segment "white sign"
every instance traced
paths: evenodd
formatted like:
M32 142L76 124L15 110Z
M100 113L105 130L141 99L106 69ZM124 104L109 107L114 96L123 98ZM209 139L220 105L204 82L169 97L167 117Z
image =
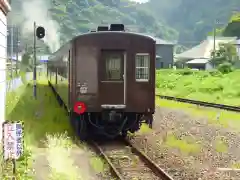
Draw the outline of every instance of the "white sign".
M88 90L87 83L85 83L81 84L79 81L77 85L80 89L80 93L82 94L86 94Z
M23 153L23 127L22 123L8 123L8 122L3 124L3 144L4 158L5 160L12 159L18 159Z

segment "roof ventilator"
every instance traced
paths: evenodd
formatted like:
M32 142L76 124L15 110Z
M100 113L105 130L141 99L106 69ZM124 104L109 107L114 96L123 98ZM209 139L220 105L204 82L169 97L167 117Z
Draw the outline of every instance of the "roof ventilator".
M125 28L123 24L111 24L110 27L110 31L125 31Z
M109 29L109 27L107 26L98 26L97 29L97 31L108 31Z

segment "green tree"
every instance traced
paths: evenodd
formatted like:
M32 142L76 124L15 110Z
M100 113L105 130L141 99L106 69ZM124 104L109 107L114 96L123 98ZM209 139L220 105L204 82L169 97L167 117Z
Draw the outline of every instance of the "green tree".
M90 29L94 29L100 24L104 21L108 24L115 23L122 23L127 26L136 26L137 32L152 34L166 40L176 40L178 35L176 31L167 24L158 16L152 13L152 10L145 7L140 7L136 2L132 2L128 0L62 0L52 0L52 3L49 4L48 15L50 18L56 21L59 27L58 30L60 37L60 42L64 43L72 38L77 35L88 32ZM21 14L25 10L21 8L22 0L13 0L11 6L13 7L11 12L21 12L17 14L15 13L11 18L17 22L20 27L24 25L24 18ZM27 43L25 44L32 44L32 35L27 34L23 33L24 38ZM40 42L38 41L36 46L40 46ZM17 19L22 19L21 22Z
M239 11L240 4L239 0L205 0L149 0L148 3L142 4L140 5L150 9L152 13L154 13L156 18L160 19L166 23L166 24L175 29L179 32L179 40L184 46L184 42L188 41L193 42L197 41L197 42L201 41L206 38L206 36L209 32L213 30L214 26L218 28L222 26L221 24L228 24L229 19L231 16L233 11ZM215 26L214 23L217 20L221 23ZM192 43L193 46L196 43Z
M232 15L228 23L225 28L222 28L223 32L222 30L222 35L225 36L235 36L239 38L240 36L240 13L236 13Z
M215 51L215 58L214 56L214 52L212 52L212 56L211 63L218 67L219 70L224 73L227 73L232 71L234 65L239 59L236 49L235 45L234 45L230 43L224 43L226 44L221 44L219 45L219 49Z
M30 60L31 58L30 53L27 52L23 54L22 58L21 65L27 66L30 65Z
M215 34L216 36L220 36L223 35L224 31L224 28L216 28ZM209 36L213 36L214 34L214 32L212 31L208 33Z
M238 21L233 21L228 24L224 30L223 35L226 36L235 36L239 38L240 38L240 20Z
M26 72L32 71L31 64L31 53L27 51L23 54L22 59L22 60L20 64L20 76L23 83L25 84L27 83L26 76Z

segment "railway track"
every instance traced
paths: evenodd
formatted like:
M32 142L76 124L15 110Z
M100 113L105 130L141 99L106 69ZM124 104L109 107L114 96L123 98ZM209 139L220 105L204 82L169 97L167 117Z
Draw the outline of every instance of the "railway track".
M140 150L128 140L123 138L119 138L119 139L111 141L100 142L94 141L88 143L100 156L104 158L109 165L112 174L116 179L121 180L175 180L170 176L162 169L156 164L144 153ZM52 89L54 94L56 95L56 93L49 83L49 85ZM59 97L56 97L60 105L61 105ZM67 113L68 113L67 109L64 105L64 107Z
M240 112L240 107L226 105L220 104L212 103L201 101L187 99L174 97L169 96L157 95L155 96L162 98L160 99L164 99L171 100L181 102L192 104L198 105L206 107L209 107L221 109L230 111L239 112Z
M104 158L109 165L112 174L116 179L123 180L174 180L169 175L151 160L141 151L134 145L129 142L128 140L124 139L120 139L109 143L110 142L92 142L91 145L99 154L103 158Z

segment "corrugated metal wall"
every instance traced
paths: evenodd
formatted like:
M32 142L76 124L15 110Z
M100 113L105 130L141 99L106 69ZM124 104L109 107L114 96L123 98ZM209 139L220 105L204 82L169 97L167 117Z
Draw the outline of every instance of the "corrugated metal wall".
M5 113L6 91L6 72L7 46L7 19L5 15L0 8L0 125L2 128L2 124L4 121L5 117ZM2 131L0 127L0 140L2 136Z

